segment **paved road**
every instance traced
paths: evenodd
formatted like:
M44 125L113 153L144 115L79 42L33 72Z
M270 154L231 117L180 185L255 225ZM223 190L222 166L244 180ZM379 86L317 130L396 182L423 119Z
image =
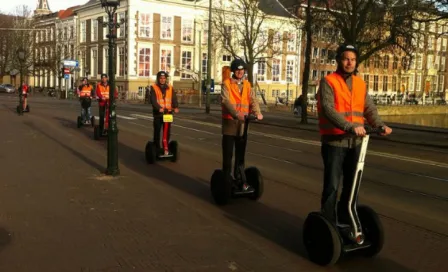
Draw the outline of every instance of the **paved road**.
M181 144L181 159L177 164L165 163L149 167L144 161L143 151L146 141L152 136L152 123L148 105L121 105L119 112L119 153L122 176L116 180L101 176L106 162L106 141L94 142L92 128L75 128L79 105L74 101L35 98L31 103L32 113L20 117L14 114L15 98L1 96L0 116L3 129L0 135L1 152L0 195L0 271L368 271L446 271L444 260L448 254L448 151L443 147L418 145L373 139L370 146L359 202L371 205L381 216L387 239L385 248L377 258L346 260L331 268L322 268L308 262L301 238L302 223L308 213L318 209L322 175L322 167L318 137L311 127L301 128L255 124L251 128L247 162L260 168L265 178L265 195L258 203L241 200L223 208L216 207L211 200L208 182L214 169L220 167L220 127L216 115L205 116L192 109L183 111L175 120L173 135ZM437 140L434 133L420 132L418 137L426 141ZM267 114L267 122L276 116Z

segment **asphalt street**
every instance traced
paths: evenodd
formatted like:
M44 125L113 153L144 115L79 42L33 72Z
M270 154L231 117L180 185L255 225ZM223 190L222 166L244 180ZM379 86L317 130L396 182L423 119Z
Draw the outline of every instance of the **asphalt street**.
M446 271L447 266L444 262L448 253L448 149L446 145L446 131L394 126L395 139L371 139L359 201L372 207L379 213L385 229L386 243L380 255L373 259L349 259L327 269L309 263L301 238L302 224L308 213L319 209L323 167L320 155L319 137L315 123L300 126L297 119L282 113L265 113L265 119L250 126L246 166L255 165L261 170L265 183L265 195L256 203L241 198L224 207L216 207L210 196L209 181L214 169L221 167L221 130L218 110L209 115L195 108L182 108L173 123L172 137L180 143L180 159L177 163L163 162L156 165L146 165L144 158L145 143L152 138L152 118L150 106L141 104L118 104L120 178L112 179L101 175L106 165L106 140L94 141L92 127L76 128L76 121L80 106L76 100L64 101L51 98L35 97L30 99L31 112L19 117L14 113L18 98L10 96L1 96L0 120L3 128L0 137L2 146L0 184L4 190L0 194L0 270L5 271L28 271L26 267L44 268L35 271ZM99 111L95 105L91 111L97 116ZM97 210L94 216L89 207Z

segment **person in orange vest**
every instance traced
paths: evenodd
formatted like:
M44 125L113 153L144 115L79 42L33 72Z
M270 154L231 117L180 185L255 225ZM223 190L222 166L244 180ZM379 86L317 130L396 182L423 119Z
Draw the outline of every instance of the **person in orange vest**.
M222 156L223 160L222 169L227 183L231 178L233 151L235 147L235 154L239 154L244 151L244 143L240 140L242 135L245 117L251 113L255 113L259 121L263 119L256 95L255 91L251 87L250 82L244 78L246 67L246 63L240 59L236 59L232 61L230 69L233 74L231 78L227 78L223 80L221 93L222 115ZM248 184L242 184L242 190L247 191L254 189Z
M108 78L107 74L102 74L101 77L101 82L97 84L96 89L96 96L98 100L99 104L99 123L100 131L103 132L104 128L104 120L105 116L106 104L109 100L109 88ZM118 92L116 87L115 92L115 96L113 97L117 98L118 96Z
M87 78L85 76L82 80L82 84L78 87L77 92L79 99L80 97L81 109L81 116L83 120L84 123L90 123L91 115L91 100L92 96L93 88L88 82Z
M177 96L173 88L167 81L168 73L164 71L158 71L156 78L156 83L152 84L150 88L150 100L153 110L153 124L154 132L153 141L156 146L156 150L161 150L161 141L160 137L161 131L163 124L163 115L165 111L178 113L179 112ZM162 139L164 143L164 154L167 155L170 153L167 147L169 142L170 136L170 124L164 134L164 139Z
M29 90L29 89L28 85L24 82L23 82L21 87L20 90L21 93L19 94L23 96L23 111L26 111L27 105L27 97Z
M366 131L364 127L364 118L372 127L384 126L385 130L383 136L391 134L392 129L384 125L378 114L377 108L368 94L368 90L364 81L356 75L359 56L358 50L352 45L343 44L336 51L337 70L321 79L319 90L317 94L317 99L319 126L321 138L321 154L324 166L324 174L323 189L321 199L321 211L331 222L342 224L349 224L348 203L352 184L361 146L362 137L366 135ZM337 205L338 187L343 176L343 186L340 200Z

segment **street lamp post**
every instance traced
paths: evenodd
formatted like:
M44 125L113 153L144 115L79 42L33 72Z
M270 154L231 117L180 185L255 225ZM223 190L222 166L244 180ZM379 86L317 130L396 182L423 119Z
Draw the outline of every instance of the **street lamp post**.
M19 115L23 115L23 97L22 93L23 71L23 63L25 59L25 51L21 48L20 48L16 51L19 62L20 68L20 80L18 92L19 92Z
M109 40L109 65L108 69L110 90L109 91L109 123L108 132L107 155L107 167L106 174L109 175L115 176L120 174L118 163L118 130L116 116L115 84L115 68L114 70L115 62L114 63L115 50L116 28L120 26L115 20L115 15L117 8L120 4L120 0L101 0L101 5L105 10L109 18L108 22L103 23L104 27L108 26L109 32L107 36Z
M209 114L210 112L210 101L211 81L211 65L212 65L211 61L212 47L211 49L212 40L212 36L211 38L212 30L211 32L212 26L212 0L209 0L209 11L208 32L208 43L207 64L207 79L206 100L206 113Z

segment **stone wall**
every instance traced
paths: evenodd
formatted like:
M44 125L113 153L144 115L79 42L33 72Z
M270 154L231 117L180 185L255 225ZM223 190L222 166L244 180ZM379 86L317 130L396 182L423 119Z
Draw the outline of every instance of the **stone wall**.
M377 107L380 115L419 115L426 114L424 115L441 114L448 114L448 105L432 106L411 105L401 106L382 106L378 105Z

